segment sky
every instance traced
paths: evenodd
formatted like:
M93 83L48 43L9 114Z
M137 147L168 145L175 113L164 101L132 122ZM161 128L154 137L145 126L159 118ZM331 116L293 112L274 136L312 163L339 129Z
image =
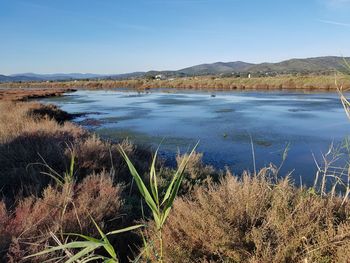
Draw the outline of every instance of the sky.
M5 75L28 72L43 73L70 73L75 72L88 73L111 74L152 70L173 70L203 63L210 63L219 61L276 62L287 59L330 55L343 56L350 56L350 0L161 0L0 0L0 73Z

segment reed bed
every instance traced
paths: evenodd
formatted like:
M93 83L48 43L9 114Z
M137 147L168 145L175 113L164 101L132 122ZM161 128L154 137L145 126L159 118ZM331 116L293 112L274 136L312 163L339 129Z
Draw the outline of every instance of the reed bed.
M188 89L205 90L243 90L247 89L260 90L303 90L308 91L313 90L332 91L336 91L335 79L337 78L338 82L342 84L344 88L350 88L349 80L348 76L340 73L337 75L308 75L304 76L284 75L272 77L236 78L232 77L204 76L178 78L162 80L148 79L111 80L87 80L60 82L37 82L15 83L1 83L0 87L15 88L25 88L40 89L44 88L55 89L99 89L122 88L131 88L143 90L147 89L160 88Z

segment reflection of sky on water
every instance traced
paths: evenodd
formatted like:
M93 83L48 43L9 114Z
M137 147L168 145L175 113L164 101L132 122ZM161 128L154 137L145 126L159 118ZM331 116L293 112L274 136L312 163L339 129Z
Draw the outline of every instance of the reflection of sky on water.
M290 143L289 155L284 167L284 172L294 169L294 177L298 179L301 174L304 182L311 182L315 168L311 153L325 151L332 141L340 141L350 133L350 125L347 120L337 95L330 93L308 94L288 92L217 92L214 97L208 92L180 91L176 93L172 93L156 90L142 94L132 91L80 91L60 98L47 98L42 101L56 103L68 112L83 112L92 113L82 117L101 120L103 125L96 127L89 127L102 136L118 139L128 137L138 143L149 145L156 145L165 137L162 147L163 155L173 158L178 148L185 150L200 139L200 145L198 150L204 153L204 161L221 168L227 165L238 172L245 168L252 169L252 158L250 140L250 134L254 142L255 152L258 166L262 166L272 162L278 164L285 146Z

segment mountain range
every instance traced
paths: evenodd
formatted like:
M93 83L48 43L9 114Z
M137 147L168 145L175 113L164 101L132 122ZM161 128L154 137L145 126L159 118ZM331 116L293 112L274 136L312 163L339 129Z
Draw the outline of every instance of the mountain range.
M311 73L329 73L336 70L342 72L346 70L345 61L350 61L350 58L331 56L319 57L299 59L291 59L276 63L262 63L256 64L239 61L231 62L219 62L208 64L202 64L178 70L159 71L135 72L124 74L112 74L112 75L72 73L66 74L40 74L28 73L9 75L10 76L0 75L0 82L36 81L63 81L70 80L93 79L121 79L145 77L146 76L164 75L168 77L185 76L215 75L224 74L246 74L250 73L271 74Z

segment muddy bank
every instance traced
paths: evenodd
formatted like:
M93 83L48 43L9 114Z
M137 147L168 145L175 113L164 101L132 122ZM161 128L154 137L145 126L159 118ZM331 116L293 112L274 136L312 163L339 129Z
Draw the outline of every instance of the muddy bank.
M62 96L64 93L77 91L75 90L77 89L67 88L49 88L45 87L34 89L26 89L20 88L14 87L16 88L0 89L0 101L26 101L30 99L43 98L49 97Z

